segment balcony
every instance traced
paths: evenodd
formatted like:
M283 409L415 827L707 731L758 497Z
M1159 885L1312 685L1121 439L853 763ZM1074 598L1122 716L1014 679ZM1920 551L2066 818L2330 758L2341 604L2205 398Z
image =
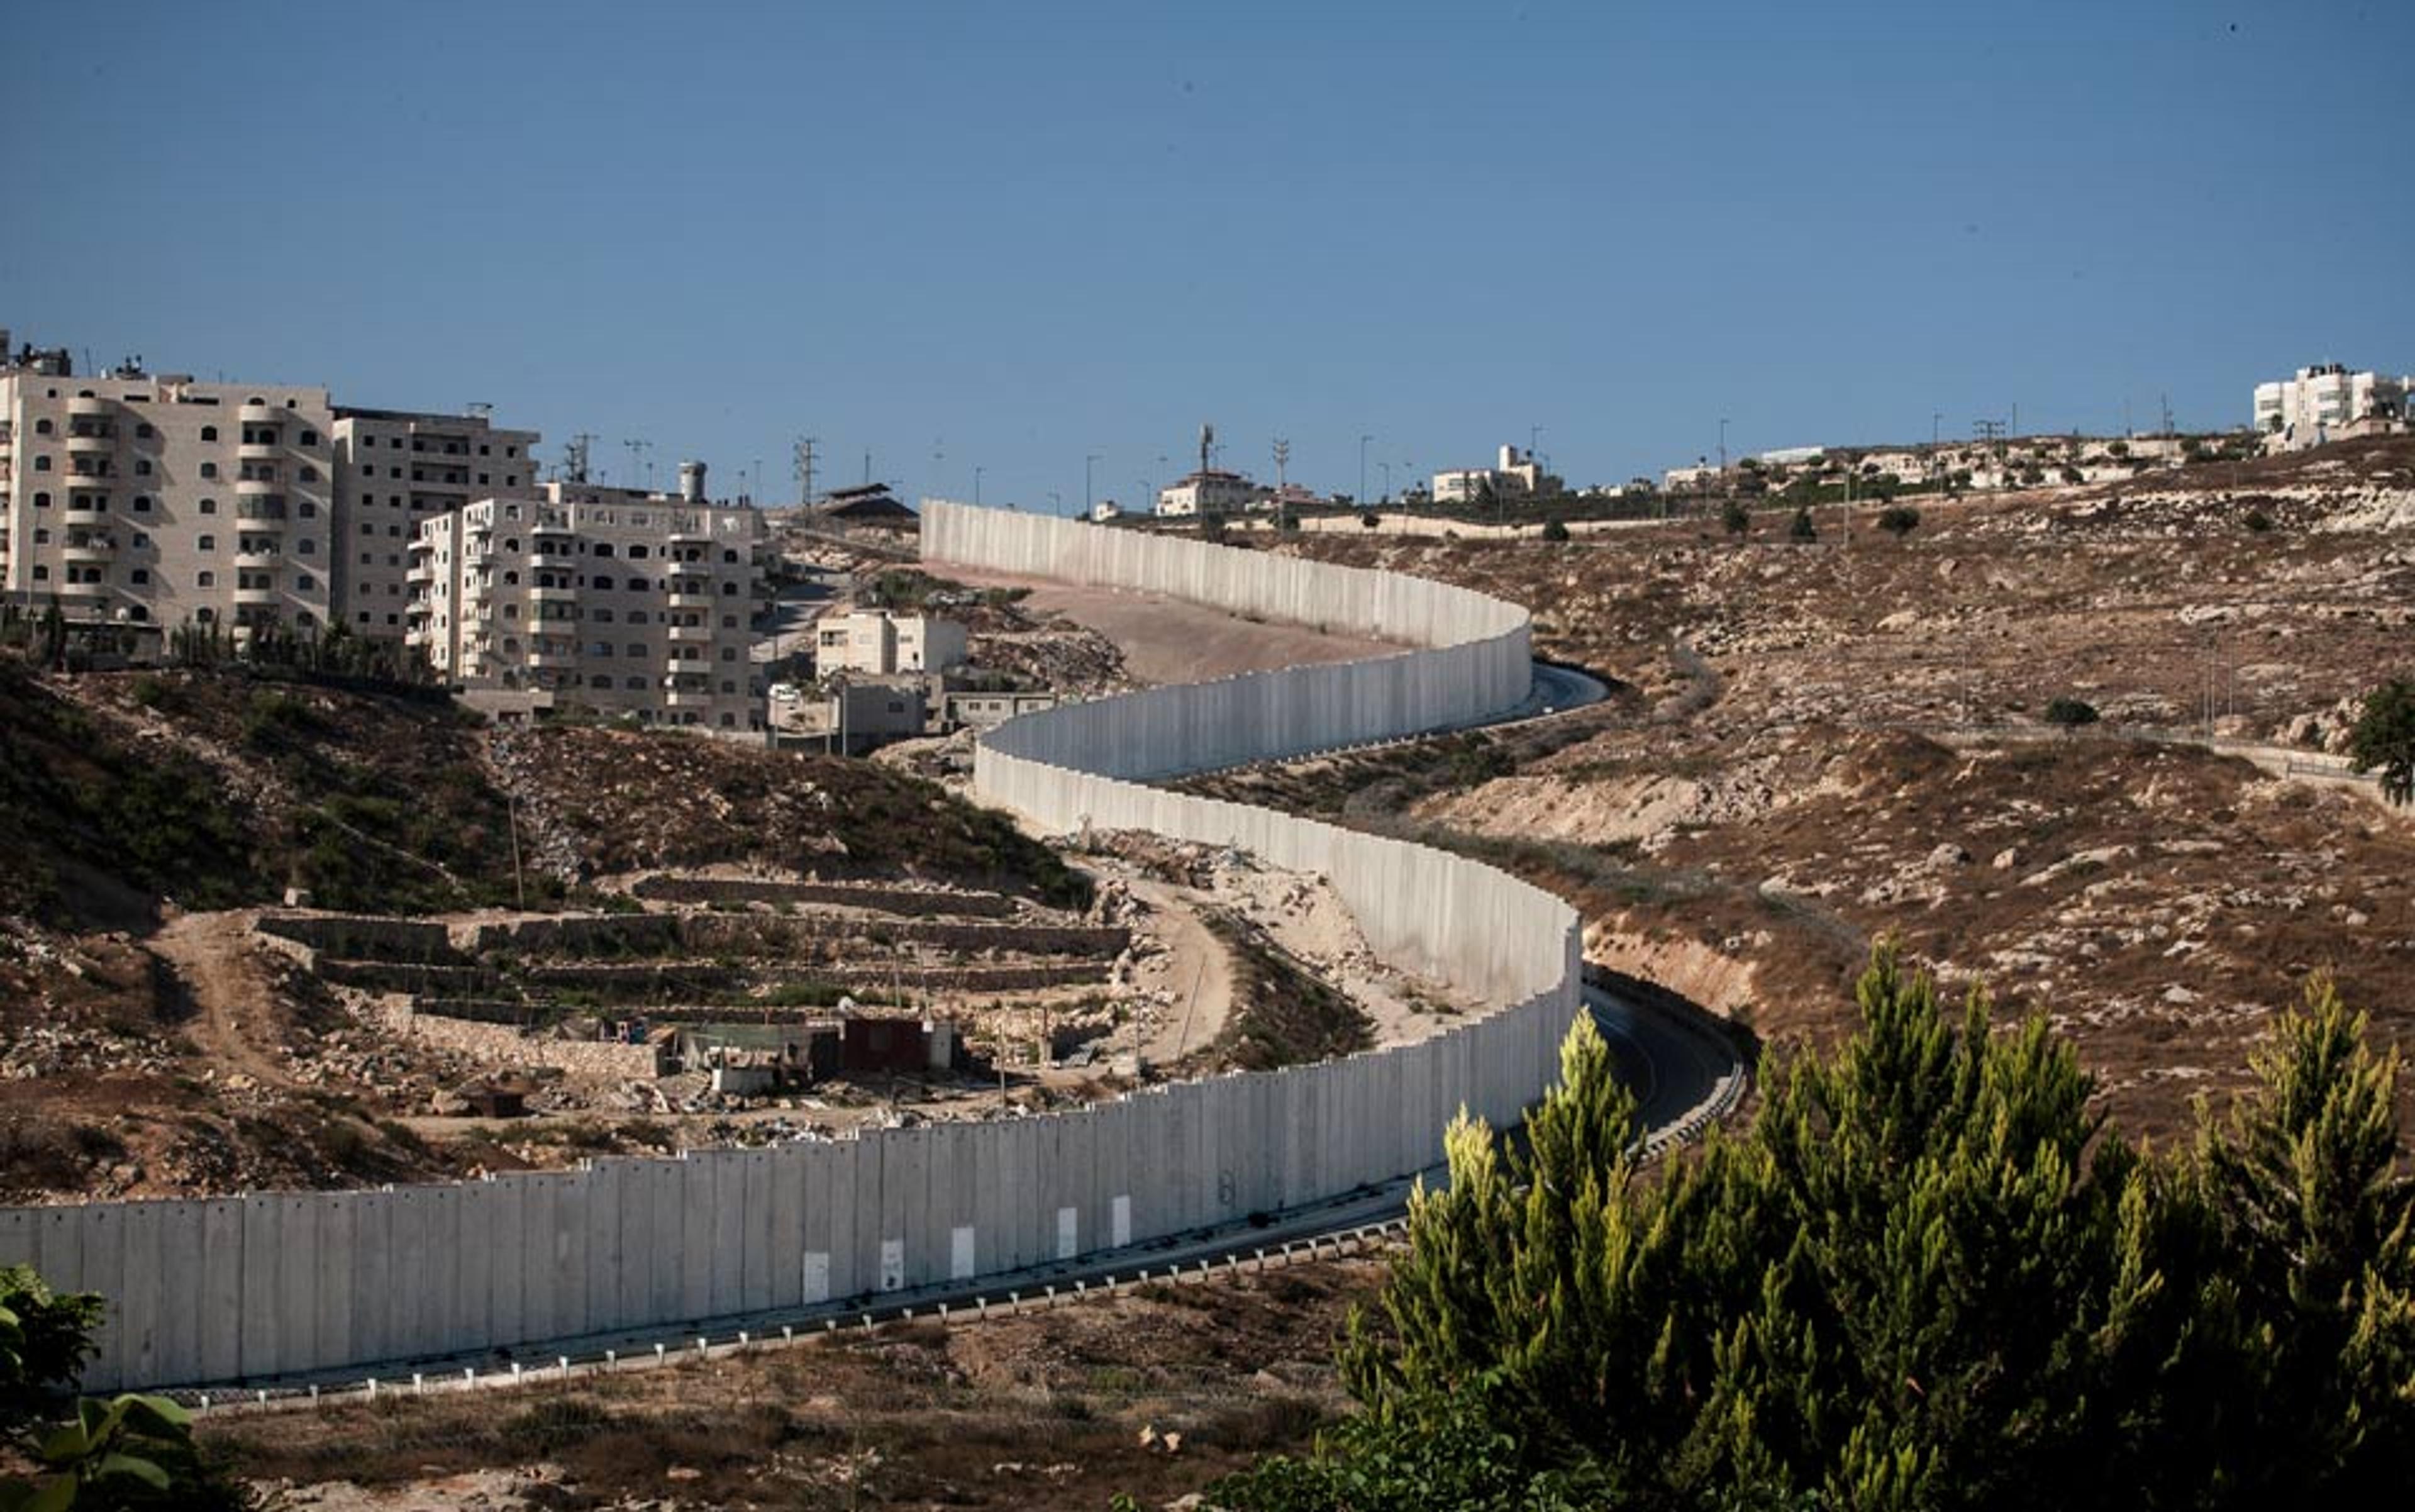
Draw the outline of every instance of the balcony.
M53 590L63 600L103 601L110 595L111 589L105 581L69 581L59 585Z
M417 586L430 585L437 580L437 572L432 562L421 561L413 564L407 569L404 576L405 585Z
M68 412L70 416L106 416L113 413L114 402L109 398L82 396L70 398L68 403Z
M710 643L714 632L710 625L673 625L668 626L666 633L668 640L677 645Z
M558 521L546 520L537 522L532 528L532 536L537 539L551 538L566 540L572 538L575 533L567 524Z
M543 568L568 569L576 565L573 554L565 549L532 546L528 558L532 566Z
M713 696L708 689L673 687L665 691L664 700L667 706L676 709L700 709L709 707L713 701Z
M532 651L526 654L526 663L532 669L573 669L578 665L578 658L575 651Z
M77 496L71 494L63 513L66 525L104 525L110 522L112 517L106 495Z
M675 588L664 597L666 606L673 609L708 609L713 606L714 601L712 595L703 590L702 584L688 588Z
M283 564L283 553L278 542L257 542L238 543L234 552L234 562L238 568L248 568L273 570Z
M238 606L272 606L279 603L283 597L281 589L272 584L267 586L237 587L232 593L232 601Z
M683 521L675 525L667 537L668 544L673 546L711 546L712 539L712 531L700 522Z
M274 441L266 442L245 441L237 445L238 461L275 463L280 459L283 449L281 442Z
M538 604L575 604L578 597L578 589L567 586L535 586L528 590L528 598Z
M72 455L106 455L114 451L116 440L113 434L104 432L97 434L71 433L66 440L67 450Z
M256 497L280 496L281 485L278 479L273 477L238 477L233 486L238 495Z
M284 412L280 407L271 402L246 402L239 407L238 416L240 423L258 425L276 424L283 418Z
M62 548L63 559L68 562L103 563L112 561L117 553L113 537L103 534L69 538Z

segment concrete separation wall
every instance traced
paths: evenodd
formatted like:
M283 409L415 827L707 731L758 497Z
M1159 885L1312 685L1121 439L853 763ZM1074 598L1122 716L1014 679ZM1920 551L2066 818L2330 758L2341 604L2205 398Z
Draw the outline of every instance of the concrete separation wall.
M1027 714L991 732L976 758L977 789L1052 828L1140 828L1191 842L1243 846L1278 866L1324 874L1350 906L1372 949L1395 965L1442 977L1496 1008L1419 1044L1310 1066L1164 1086L1066 1114L881 1130L849 1138L384 1190L0 1209L0 1262L31 1261L58 1286L101 1292L112 1302L87 1388L251 1380L728 1318L1006 1273L1329 1199L1426 1168L1439 1158L1443 1126L1462 1106L1505 1123L1545 1086L1579 1003L1577 916L1552 896L1464 858L1225 802L1155 791L1130 780L1404 735L1514 708L1530 681L1526 617L1515 606L1432 583L1026 516L932 504L923 513L928 559L1174 594L1245 613L1319 623L1418 648L1363 663L1288 669Z

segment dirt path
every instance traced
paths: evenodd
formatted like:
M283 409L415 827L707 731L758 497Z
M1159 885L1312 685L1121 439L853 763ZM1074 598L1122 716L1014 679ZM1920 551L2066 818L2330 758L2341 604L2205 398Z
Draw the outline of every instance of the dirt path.
M1162 989L1172 996L1172 1006L1162 1024L1139 1047L1145 1064L1166 1066L1211 1042L1222 1030L1230 1011L1233 988L1230 958L1224 946L1209 931L1192 902L1168 884L1134 875L1124 878L1131 891L1152 911L1152 932L1167 950L1146 960L1135 974L1135 985L1144 990Z
M219 1074L247 1074L265 1085L286 1085L292 1079L281 1060L261 1047L280 1043L283 1037L269 1021L270 985L251 936L253 914L241 911L184 914L172 918L146 942L151 951L171 966L191 1000L196 1014L185 1031Z

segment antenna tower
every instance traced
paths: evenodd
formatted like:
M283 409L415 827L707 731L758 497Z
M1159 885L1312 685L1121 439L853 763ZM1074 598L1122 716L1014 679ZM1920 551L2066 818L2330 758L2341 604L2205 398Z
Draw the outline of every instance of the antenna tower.
M591 448L594 436L591 433L582 432L571 437L565 445L563 470L566 480L574 484L584 485L590 482Z
M1279 492L1287 487L1287 467L1290 451L1290 443L1287 439L1276 438L1272 445L1272 455L1277 469Z
M1199 438L1200 471L1203 474L1209 470L1211 453L1215 440L1215 432L1212 423L1204 423L1201 427Z
M792 447L792 472L800 487L800 504L810 505L814 500L814 480L816 472L816 449L818 438L808 436L797 439Z

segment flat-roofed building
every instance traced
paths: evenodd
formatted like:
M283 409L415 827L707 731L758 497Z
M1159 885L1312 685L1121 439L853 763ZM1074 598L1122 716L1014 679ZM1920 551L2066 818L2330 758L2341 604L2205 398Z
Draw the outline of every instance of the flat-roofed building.
M419 522L410 559L409 636L440 672L461 689L464 702L509 717L542 709L633 716L642 725L692 727L725 736L762 730L762 697L749 658L753 620L763 606L755 560L766 532L756 510L586 485L550 483L534 498L488 498Z
M532 450L539 439L537 432L496 427L485 414L447 414L338 406L334 423L337 513L340 531L332 565L336 611L356 635L399 642L405 637L410 545L421 519L461 508L477 498L532 497L538 492Z
M2268 446L2288 449L2316 445L2363 427L2385 427L2408 418L2408 397L2415 380L2368 371L2353 372L2336 363L2298 369L2292 379L2258 384L2254 392L2254 427L2268 438Z
M168 633L184 624L225 627L239 640L269 623L309 635L330 621L335 508L333 412L323 388L217 382L123 367L105 376L76 377L62 353L30 353L14 363L0 352L0 595L19 610L39 613L55 603L69 624L128 631L137 654L159 654Z
M970 657L966 626L956 621L922 615L898 615L880 610L861 609L823 617L816 625L816 671L821 675L839 670L873 676L910 673L939 673L965 665Z

